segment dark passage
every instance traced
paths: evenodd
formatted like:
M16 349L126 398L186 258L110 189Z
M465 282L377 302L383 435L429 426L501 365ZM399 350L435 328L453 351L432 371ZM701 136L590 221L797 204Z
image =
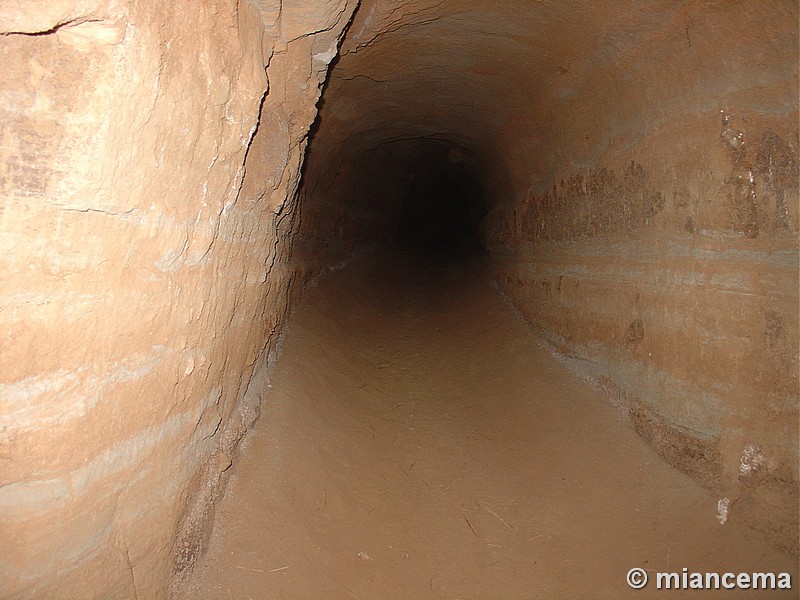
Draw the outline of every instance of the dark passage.
M480 249L479 225L486 213L480 182L465 163L463 153L453 146L429 140L420 140L417 146L416 153L405 166L403 180L404 185L397 236L397 240L402 247L424 257L433 258L452 258Z

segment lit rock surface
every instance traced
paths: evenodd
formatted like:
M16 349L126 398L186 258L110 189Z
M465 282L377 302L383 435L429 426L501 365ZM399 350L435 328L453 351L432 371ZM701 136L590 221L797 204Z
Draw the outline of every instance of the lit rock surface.
M424 1L340 0L157 2L153 0L0 0L0 46L5 74L0 89L0 460L0 595L4 598L162 598L175 572L185 570L202 550L237 442L258 413L278 335L297 282L396 232L410 165L424 165L425 177L469 175L486 204L473 207L497 282L573 367L598 383L665 459L730 501L729 519L750 523L786 552L797 554L798 434L798 67L797 4L778 0L756 3L598 2ZM326 87L311 150L304 158L323 83Z
M286 310L291 277L286 263L290 224L279 215L290 208L321 82L354 3L285 3L282 17L277 2L262 2L261 12L246 2L216 0L196 4L125 1L0 3L0 48L4 64L0 174L0 316L3 334L0 368L0 484L0 595L4 598L164 598L174 569L186 568L201 549L235 444L254 417L268 377L266 367Z

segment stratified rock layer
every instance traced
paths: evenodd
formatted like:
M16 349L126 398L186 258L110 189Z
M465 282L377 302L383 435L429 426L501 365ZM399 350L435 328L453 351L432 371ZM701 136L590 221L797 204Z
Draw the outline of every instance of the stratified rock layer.
M0 206L0 318L3 334L0 386L3 419L0 423L0 595L4 598L164 598L174 570L186 568L200 552L234 447L256 413L268 379L267 364L285 313L292 276L287 265L294 197L307 133L315 115L320 85L354 6L353 2L283 2L259 2L257 7L231 0L167 3L146 0L0 3L0 42L5 76L1 91Z
M481 182L488 216L481 225L498 284L571 366L603 387L633 425L671 463L731 501L731 516L759 527L781 548L797 553L798 391L798 73L797 5L789 2L731 3L534 2L415 2L413 8L379 0L364 0L358 10L328 84L305 179L301 252L310 268L326 254L331 263L342 259L358 241L370 242L393 226L406 166L418 157L423 139L440 144Z
M669 461L729 500L730 516L761 528L779 547L797 553L798 393L798 4L779 0L755 3L517 2L363 0L335 0L159 2L152 0L38 0L24 4L0 0L0 44L5 76L0 93L0 318L4 338L0 363L0 543L0 595L4 598L165 598L173 572L185 570L202 550L237 442L257 414L295 282L348 257L359 246L395 236L414 165L426 163L426 172L468 173L485 200L469 214L482 216L482 239L499 284L571 366L603 386L637 430ZM320 91L346 29L340 58L331 71L300 190L300 174Z

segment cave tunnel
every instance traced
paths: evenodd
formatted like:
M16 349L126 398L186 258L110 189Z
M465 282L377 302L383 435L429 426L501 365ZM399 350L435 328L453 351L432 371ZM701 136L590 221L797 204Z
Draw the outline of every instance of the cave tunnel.
M659 598L666 586L709 597L798 596L798 278L798 2L475 0L215 0L163 3L152 0L38 0L19 7L0 2L0 47L5 57L0 154L0 317L4 333L0 379L0 597L9 599L450 598Z
M479 245L479 225L486 211L481 194L481 188L476 176L463 163L457 149L427 140L421 140L414 143L413 158L404 168L401 190L402 197L397 224L396 240L410 249L431 256L454 254Z

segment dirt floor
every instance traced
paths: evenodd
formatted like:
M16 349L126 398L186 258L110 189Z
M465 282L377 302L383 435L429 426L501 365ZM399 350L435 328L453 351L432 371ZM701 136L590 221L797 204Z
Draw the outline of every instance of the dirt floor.
M654 582L638 592L625 585L628 570L642 566L654 579L656 571L791 572L794 590L786 593L723 590L695 592L697 598L797 597L797 562L774 551L759 535L732 520L721 526L717 519L716 498L659 459L595 389L566 371L490 285L479 261L428 264L401 257L362 257L347 268L328 274L306 291L291 317L262 416L236 460L226 496L219 506L209 550L178 589L177 599L569 599L685 597L677 591L656 591Z

